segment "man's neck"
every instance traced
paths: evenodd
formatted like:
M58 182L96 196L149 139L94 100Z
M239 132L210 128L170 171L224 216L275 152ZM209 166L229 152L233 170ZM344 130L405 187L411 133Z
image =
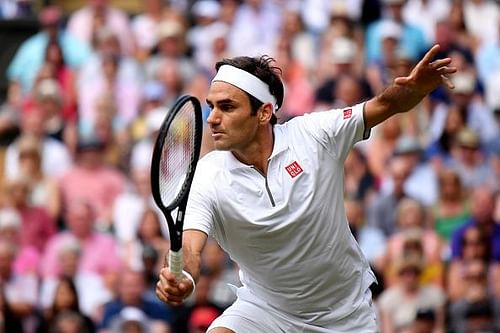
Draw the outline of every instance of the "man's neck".
M231 151L234 156L241 162L245 164L253 166L255 168L265 175L267 174L268 160L272 153L274 144L274 135L273 128L269 127L268 129L262 131L261 135L257 135L256 139L249 145L243 149L236 149Z

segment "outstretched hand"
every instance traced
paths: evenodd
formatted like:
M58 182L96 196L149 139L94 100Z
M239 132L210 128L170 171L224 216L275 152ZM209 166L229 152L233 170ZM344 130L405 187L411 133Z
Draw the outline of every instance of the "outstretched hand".
M453 83L449 80L449 75L456 72L457 68L453 66L449 66L451 63L451 58L440 59L433 61L432 60L437 54L440 48L440 47L437 43L429 50L413 69L409 75L405 77L399 77L394 80L394 84L398 85L411 87L422 95L426 95L438 87L439 85L444 83L448 88L453 89L454 87Z

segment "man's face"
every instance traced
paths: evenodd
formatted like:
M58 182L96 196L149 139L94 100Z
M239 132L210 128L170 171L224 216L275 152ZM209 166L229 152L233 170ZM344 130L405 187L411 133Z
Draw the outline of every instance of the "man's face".
M207 103L212 109L207 121L210 127L216 150L222 150L241 151L248 147L255 139L259 126L258 115L251 115L251 107L249 98L244 91L230 84L223 82L214 82L210 87L207 98Z

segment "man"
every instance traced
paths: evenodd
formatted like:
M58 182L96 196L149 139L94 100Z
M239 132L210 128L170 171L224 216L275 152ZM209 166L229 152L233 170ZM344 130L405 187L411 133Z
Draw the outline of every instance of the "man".
M284 91L277 69L268 58L239 57L222 61L216 64L217 73L208 92L207 101L212 110L208 118L216 151L208 154L199 162L186 213L183 247L186 273L178 282L166 267L161 271L156 296L172 305L181 304L194 288L193 282L199 277L201 254L210 233L239 266L242 285L237 291L237 299L208 329L208 333L287 332L378 332L369 289L375 278L348 227L343 204L343 163L354 142L368 137L371 128L395 114L409 110L442 82L453 88L446 75L456 72L449 58L430 62L439 49L436 44L424 57L407 77L400 77L379 95L365 103L344 109L315 113L296 118L282 125L277 125L274 113L282 104Z

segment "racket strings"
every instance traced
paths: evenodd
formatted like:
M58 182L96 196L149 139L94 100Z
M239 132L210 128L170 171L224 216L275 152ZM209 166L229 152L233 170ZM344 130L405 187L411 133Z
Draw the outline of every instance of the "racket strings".
M164 205L169 206L176 198L180 193L190 167L192 155L195 148L195 114L193 104L190 102L184 105L177 113L171 123L165 136L160 165L160 178L161 198Z

